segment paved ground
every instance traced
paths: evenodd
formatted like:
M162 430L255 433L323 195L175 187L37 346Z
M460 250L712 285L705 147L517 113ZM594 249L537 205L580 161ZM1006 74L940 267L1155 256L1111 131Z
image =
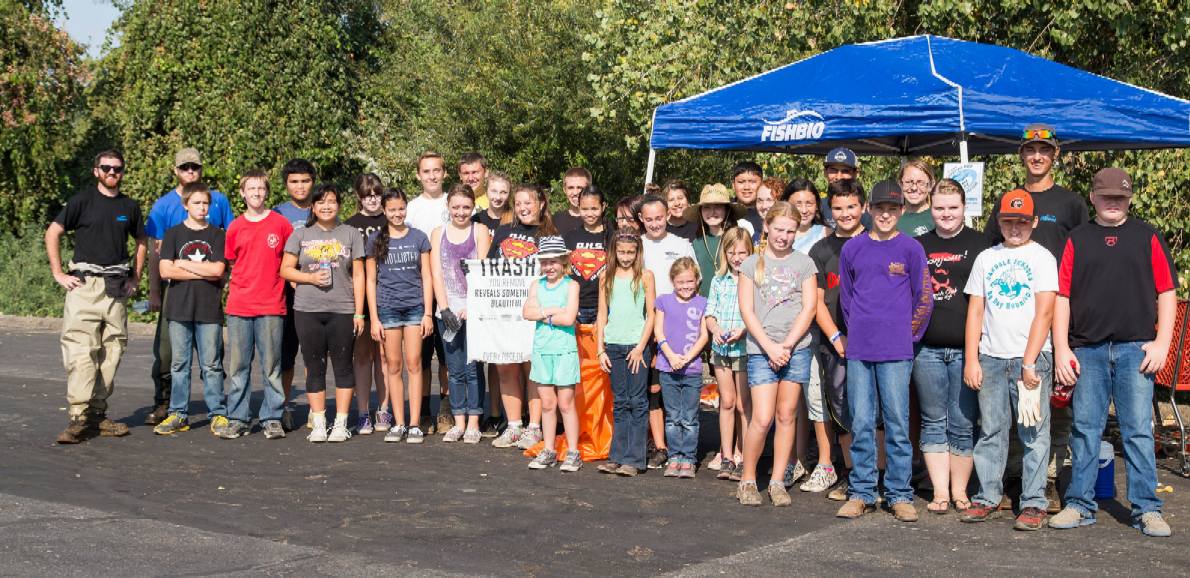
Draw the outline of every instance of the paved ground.
M39 330L0 326L0 391L6 392L0 431L0 534L0 573L7 575L143 575L147 574L338 575L389 571L416 575L703 575L1002 574L1190 574L1190 525L1190 481L1171 473L1164 461L1158 478L1175 490L1164 494L1174 539L1145 539L1126 525L1126 506L1108 501L1098 525L1070 532L1015 533L1006 519L974 526L959 523L954 515L924 516L918 524L899 524L883 512L850 522L832 518L837 504L816 496L797 494L792 508L745 509L731 499L732 485L704 476L692 481L664 479L654 473L630 480L601 476L590 466L576 474L529 471L519 453L481 446L445 445L436 436L421 447L382 443L379 435L359 436L344 444L312 446L299 435L272 442L257 434L234 441L217 440L200 428L173 438L158 437L139 425L152 395L147 378L151 337L133 336L110 414L134 426L132 436L66 447L51 443L65 423L64 385L56 335Z

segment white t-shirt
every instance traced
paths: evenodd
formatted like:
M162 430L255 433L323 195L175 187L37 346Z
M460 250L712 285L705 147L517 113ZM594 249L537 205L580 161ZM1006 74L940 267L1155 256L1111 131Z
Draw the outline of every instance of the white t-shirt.
M422 194L409 202L407 208L406 222L410 227L420 230L429 238L437 227L445 225L449 220L449 214L445 194L435 199Z
M690 241L686 239L668 232L665 237L660 240L653 240L647 237L642 237L643 249L644 267L654 273L656 296L673 293L673 289L670 277L670 268L677 259L684 257L696 258Z
M1027 345L1030 328L1036 312L1035 295L1040 292L1058 292L1058 276L1056 260L1048 250L1034 241L1020 247L1008 248L999 244L980 253L975 259L965 290L966 294L984 297L985 301L983 326L979 353L993 357L1007 359L1023 357ZM1052 351L1048 333L1042 351Z

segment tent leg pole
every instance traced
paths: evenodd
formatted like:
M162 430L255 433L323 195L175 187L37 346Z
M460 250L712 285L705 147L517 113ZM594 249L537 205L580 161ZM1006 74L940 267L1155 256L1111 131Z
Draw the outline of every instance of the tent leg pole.
M969 163L968 148L968 144L965 138L959 142L960 162L965 163Z
M650 147L648 157L645 179L645 184L651 183L653 179L655 164L656 150Z

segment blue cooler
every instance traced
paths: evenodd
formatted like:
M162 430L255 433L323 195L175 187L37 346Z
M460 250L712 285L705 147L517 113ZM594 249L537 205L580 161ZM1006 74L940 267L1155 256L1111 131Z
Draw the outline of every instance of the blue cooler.
M1095 499L1102 500L1115 498L1116 494L1115 481L1115 462L1114 449L1111 443L1105 441L1101 441L1098 463L1098 473L1094 489Z

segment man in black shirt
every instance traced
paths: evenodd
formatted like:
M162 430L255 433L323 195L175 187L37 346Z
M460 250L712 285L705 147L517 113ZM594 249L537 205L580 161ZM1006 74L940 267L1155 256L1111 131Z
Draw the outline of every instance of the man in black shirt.
M1025 184L1021 187L1030 192L1038 222L1030 238L1048 249L1059 262L1067 239L1073 229L1087 222L1089 218L1086 201L1079 195L1055 183L1052 174L1053 165L1060 152L1059 143L1054 128L1046 124L1034 123L1025 128L1019 153L1026 172ZM1048 512L1054 514L1060 509L1056 480L1058 472L1069 453L1068 448L1073 416L1069 406L1053 408L1051 415L1051 457L1046 494L1050 502ZM1000 199L996 201L984 230L993 246L1003 241L998 222ZM1016 477L1023 452L1013 433L1010 439L1010 449L1006 471L1010 477Z
M113 390L116 371L127 342L127 300L136 290L143 270L147 247L143 216L138 203L120 193L119 188L125 169L123 157L117 151L100 152L94 159L93 174L98 181L95 187L81 191L71 198L46 230L45 243L53 277L67 292L64 308L61 344L66 372L70 423L57 439L60 444L77 444L96 435L119 436L128 435L128 426L106 418L107 400ZM61 236L67 232L75 232L75 253L67 268L62 267L60 248ZM135 266L130 268L127 242L129 237L136 240Z

